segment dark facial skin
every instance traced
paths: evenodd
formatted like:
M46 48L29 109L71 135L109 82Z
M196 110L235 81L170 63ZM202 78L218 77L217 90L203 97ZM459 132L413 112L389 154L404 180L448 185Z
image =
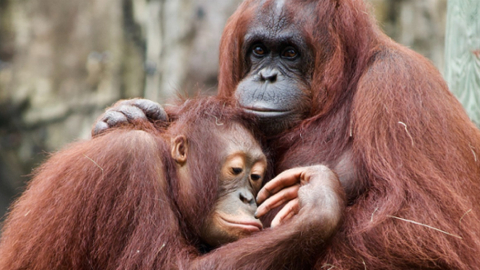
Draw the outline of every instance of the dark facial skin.
M266 158L259 145L248 131L240 125L235 124L230 127L223 129L218 133L223 136L214 139L221 143L223 151L221 168L219 174L219 187L217 199L213 210L208 215L202 227L200 236L210 247L215 247L238 240L263 229L262 223L254 215L257 209L255 198L261 187L266 168ZM179 165L180 183L188 183L190 178L188 166L188 144L185 136L179 136L172 141L172 155Z
M301 12L296 7L296 13L288 13L290 2L279 0L273 1L263 9L259 8L257 12L250 22L243 40L242 55L245 60L243 77L235 91L235 96L240 106L250 113L255 114L260 120L260 129L267 135L275 135L285 131L295 126L305 119L310 116L312 105L312 91L319 91L319 89L311 90L311 85L314 69L315 71L314 61L317 56L314 51L324 57L324 52L310 46L304 31L306 22L302 19L315 17L311 13L315 8L316 3L306 4ZM323 162L337 173L349 197L355 197L362 189L361 182L355 180L356 169L352 161L350 152L348 148L338 159ZM323 49L328 50L327 46Z
M313 55L307 45L302 32L295 24L285 23L284 13L279 12L268 17L261 13L251 22L250 27L245 36L242 51L245 61L245 73L235 92L236 98L241 106L261 119L262 130L271 135L276 134L291 127L303 119L308 115L312 100L310 88L313 66Z

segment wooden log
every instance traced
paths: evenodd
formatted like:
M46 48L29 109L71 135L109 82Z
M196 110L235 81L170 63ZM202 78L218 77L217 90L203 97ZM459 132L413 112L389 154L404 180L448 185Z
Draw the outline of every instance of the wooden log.
M448 4L445 55L445 77L451 90L458 98L465 108L473 122L480 126L480 1L476 0L449 0Z

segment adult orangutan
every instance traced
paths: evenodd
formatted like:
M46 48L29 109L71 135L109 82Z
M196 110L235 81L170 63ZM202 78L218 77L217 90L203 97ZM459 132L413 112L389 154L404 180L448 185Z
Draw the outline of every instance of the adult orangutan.
M278 231L271 229L262 231L262 224L254 216L256 208L255 196L260 188L266 168L267 160L249 128L249 118L243 118L242 113L221 101L211 99L190 101L168 113L175 121L167 130L160 131L148 123L137 123L135 131L130 128L114 129L89 141L77 143L54 155L41 167L25 192L13 206L5 223L0 245L0 270L23 269L202 269L279 269L284 266L293 269L302 269L313 264L312 258L322 244L322 239L337 231L345 205L344 195L338 178L323 166L308 175L309 182L299 195L302 206L298 219ZM324 197L333 197L322 212L313 211ZM293 248L299 246L309 248L300 252ZM336 217L336 222L332 223L332 215Z
M297 212L297 189L303 172L315 170L311 167L322 163L338 174L347 195L349 204L344 213L344 222L338 232L326 238L316 262L316 269L334 268L339 269L476 269L480 263L480 132L468 118L460 104L450 92L438 71L422 56L392 41L380 31L362 0L246 0L230 18L222 37L220 57L219 95L237 101L240 107L260 118L260 127L270 138L276 173L284 172L264 186L257 198L262 203L257 212L257 216L262 216L270 209L288 203L272 222L289 224L287 219ZM103 122L98 122L95 132L127 120L131 106L112 109ZM276 195L263 202L271 193Z

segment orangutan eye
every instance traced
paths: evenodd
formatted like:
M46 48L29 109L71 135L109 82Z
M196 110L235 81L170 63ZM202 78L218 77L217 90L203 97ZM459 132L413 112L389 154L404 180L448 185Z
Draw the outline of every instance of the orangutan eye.
M287 59L291 60L295 59L298 55L297 51L293 48L291 47L287 47L282 53L282 57Z
M242 171L242 168L234 167L232 167L232 172L234 175L238 175L238 174L242 173L243 169Z
M260 45L254 45L253 50L252 49L253 54L257 57L261 57L265 56L266 52L266 48L265 50L264 46Z
M251 179L252 181L256 181L260 179L261 179L261 175L255 174L251 174Z

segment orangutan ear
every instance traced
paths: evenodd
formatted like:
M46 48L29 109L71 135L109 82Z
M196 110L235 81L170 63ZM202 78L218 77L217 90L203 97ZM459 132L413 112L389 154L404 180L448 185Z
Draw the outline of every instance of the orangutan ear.
M187 160L187 155L188 149L187 140L185 136L184 135L180 135L171 140L171 153L172 157L178 164L183 165L184 165Z

